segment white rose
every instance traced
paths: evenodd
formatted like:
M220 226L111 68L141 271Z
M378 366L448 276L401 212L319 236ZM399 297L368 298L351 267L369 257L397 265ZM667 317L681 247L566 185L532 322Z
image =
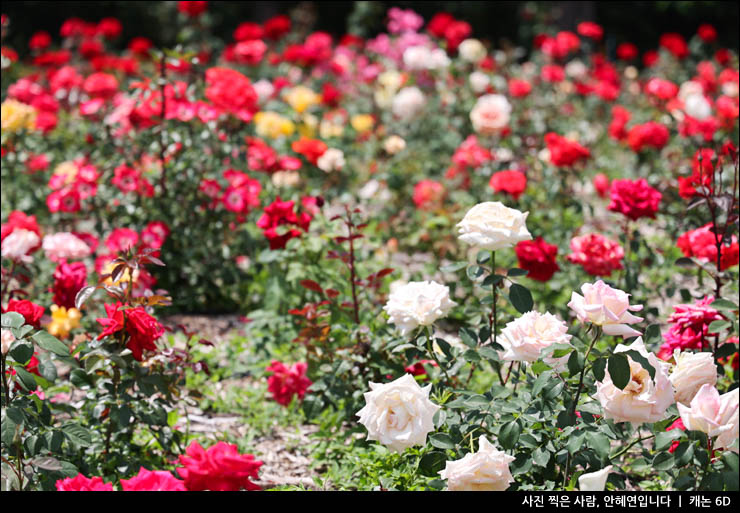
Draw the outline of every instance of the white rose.
M400 330L402 335L405 335L419 326L430 326L438 319L446 316L456 303L450 300L448 287L432 281L411 282L398 288L391 293L387 302L383 309L389 316L389 322L395 324Z
M400 452L415 445L425 445L427 434L434 430L433 416L441 408L429 400L431 385L421 388L411 375L407 374L388 384L370 383L371 391L364 394L366 405L356 415L360 417L359 422L368 429L368 440L376 440L393 451Z
M621 290L612 288L600 280L593 284L583 284L581 288L582 296L573 291L568 307L574 311L581 322L590 322L597 325L602 326L604 333L608 335L628 337L641 335L640 333L627 325L644 320L635 316L629 312L642 310L642 305L629 305L629 295Z
M479 450L475 453L469 453L459 460L446 462L445 469L439 472L442 479L447 479L449 491L505 491L514 480L509 469L509 465L515 458L496 449L483 435L479 440Z
M583 474L578 479L580 491L604 491L608 475L611 471L613 466L610 465L596 472Z
M275 91L275 88L272 83L268 80L263 78L253 84L253 88L257 94L259 103L263 103L272 97Z
M679 403L677 408L686 429L704 432L710 437L717 437L714 443L714 448L723 448L738 452L738 447L731 447L738 438L738 401L740 390L736 388L732 391L721 395L713 385L705 384L699 390L691 402L689 407Z
M698 391L704 384L715 385L718 379L717 370L712 353L708 352L692 353L686 352L682 353L677 348L674 352L674 359L676 363L670 376L670 380L674 387L676 401L688 406Z
M696 81L690 80L681 84L679 91L677 95L679 99L683 102L685 102L689 96L696 95L702 95L704 91L702 84Z
M16 340L13 334L10 329L1 329L1 347L2 355L6 355L14 341Z
M404 139L397 135L391 135L384 141L383 146L384 150L389 154L393 155L401 151L406 147L406 143Z
M277 171L271 175L271 180L274 186L279 187L294 187L300 183L300 174L296 171Z
M446 68L450 65L451 61L447 55L446 51L440 48L435 48L431 53L430 64L430 68L437 70Z
M656 422L663 419L667 408L674 403L674 395L672 386L668 377L667 364L659 360L655 354L647 352L641 337L629 346L619 344L613 352L617 353L635 349L655 368L655 379L651 378L649 372L627 355L630 369L630 380L622 391L615 386L607 368L603 382L597 382L597 391L596 396L604 410L605 419L613 419L616 423L625 422L631 422L635 424Z
M483 44L478 39L467 39L462 41L458 47L458 53L463 60L474 63L477 63L486 57L486 50Z
M504 347L504 351L499 351L500 358L505 361L518 361L533 362L538 360L542 350L554 344L568 344L572 337L567 334L567 325L556 317L548 312L541 314L535 310L524 314L516 320L508 323L501 333L499 343ZM546 363L558 371L563 369L567 362L568 356L557 359L550 357L543 359Z
M526 220L528 212L523 213L515 209L509 208L499 202L484 202L475 206L468 211L462 221L456 225L459 229L459 239L475 247L492 251L513 246L522 240L531 240L532 238L526 227Z
M416 86L402 88L394 97L392 103L392 110L393 114L403 120L410 120L420 113L425 104L425 98L422 92Z
M329 148L317 159L317 167L328 173L332 171L339 171L344 167L345 161L343 152L341 150L333 148Z
M693 94L688 96L684 102L684 110L686 114L698 120L702 120L711 116L712 110L711 106L704 96L703 94Z
M34 232L26 229L16 228L2 241L1 248L1 257L16 260L29 260L31 257L26 257L27 253L40 242L39 236Z
M470 117L474 130L481 134L494 134L499 132L506 127L510 120L511 106L509 102L505 96L496 94L490 94L479 97L477 101L470 113Z
M469 81L474 92L479 93L485 92L491 82L489 76L482 72L478 71L475 71L469 75Z
M411 46L404 51L403 56L403 61L406 68L410 70L425 70L431 68L432 55L430 49L425 46Z
M42 248L46 254L47 258L53 261L59 261L63 259L70 259L72 260L85 258L91 254L90 247L83 241L72 233L66 232L59 232L59 233L48 235L43 238Z
M584 63L579 60L571 60L565 67L565 73L570 77L578 79L584 78L588 72L588 70Z

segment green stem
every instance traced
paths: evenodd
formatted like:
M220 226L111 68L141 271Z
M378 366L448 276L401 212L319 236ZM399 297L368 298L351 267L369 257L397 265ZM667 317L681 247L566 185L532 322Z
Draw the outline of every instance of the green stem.
M652 435L640 438L638 434L638 439L635 440L623 449L614 455L609 457L610 460L615 459L629 451L636 444L641 442L655 437L655 435Z
M575 417L575 413L580 396L584 378L589 355L595 343L601 335L602 331L601 326L597 326L594 338L592 340L590 345L584 358L584 364L580 374L579 381L574 402L571 409L571 418Z

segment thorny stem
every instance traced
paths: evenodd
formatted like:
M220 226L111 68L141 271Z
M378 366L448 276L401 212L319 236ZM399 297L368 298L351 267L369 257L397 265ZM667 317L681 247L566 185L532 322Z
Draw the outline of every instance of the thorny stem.
M167 196L166 176L165 153L165 145L164 136L165 132L166 100L165 94L166 74L166 57L163 50L160 63L160 83L161 105L161 122L159 135L160 141L160 156L161 169L160 184L163 196Z
M602 326L596 326L595 334L584 358L584 364L581 370L580 376L575 398L571 410L571 417L574 417L581 392L582 387L586 369L588 358L593 347L598 339L601 335L602 331Z

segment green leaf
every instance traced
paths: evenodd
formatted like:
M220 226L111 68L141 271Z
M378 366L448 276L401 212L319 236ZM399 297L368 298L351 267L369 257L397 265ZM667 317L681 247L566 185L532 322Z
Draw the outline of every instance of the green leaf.
M509 298L513 306L521 313L526 313L532 310L533 306L533 300L530 291L524 286L517 284L512 284L509 293Z
M537 397L549 381L552 375L552 372L545 371L537 377L533 385L532 390L532 397Z
M476 260L478 264L482 265L489 261L491 254L489 251L480 251L477 255Z
M573 454L579 451L584 442L586 433L583 431L574 431L568 439L566 446L569 452Z
M68 440L82 447L87 447L93 442L89 431L78 424L72 423L67 423L61 427L62 433L66 436Z
M490 274L480 283L481 287L489 287L493 285L495 285L501 282L504 278L504 276L496 274Z
M738 345L729 343L724 343L717 349L715 354L716 358L723 358L732 355L738 351Z
M671 469L674 465L674 459L672 454L667 452L662 452L657 454L654 458L652 463L652 467L656 470L663 471Z
M596 381L603 382L605 377L605 370L607 362L606 358L599 358L595 360L592 366L592 370L594 377Z
M589 432L587 435L587 440L590 447L598 454L601 459L606 458L609 454L611 448L611 444L610 440L606 435L596 432Z
M34 466L49 471L57 471L63 469L61 462L55 458L48 456L33 458L29 463Z
M437 477L440 471L444 469L447 459L447 455L442 451L431 451L420 458L418 467L420 472L427 477Z
M724 320L716 320L710 323L708 327L709 333L715 333L723 330L727 328L732 326L731 322Z
M674 440L681 438L684 434L682 430L678 429L674 429L669 431L664 431L657 434L655 438L655 451L661 451L667 449L671 445Z
M37 384L34 375L30 373L21 367L17 366L19 367L15 367L16 372L16 376L23 388L29 391L33 391L37 389Z
M462 355L465 360L471 362L479 362L481 359L477 351L470 349L472 350L468 350Z
M738 310L738 305L726 299L721 298L717 299L711 303L711 307L715 309L722 310L729 310L733 311Z
M570 409L564 410L559 413L556 420L557 425L560 429L570 426L575 425L576 421L576 416L571 413Z
M91 377L82 369L73 369L70 374L70 382L75 386L79 388L85 388L91 386L93 383Z
M445 433L435 433L429 436L429 440L432 446L442 449L455 449L455 444L449 434Z
M572 377L582 370L584 364L584 360L583 356L577 351L573 351L570 356L567 363L568 369Z
M60 356L69 356L69 348L55 337L47 332L45 331L39 331L31 337L41 348Z
M54 382L57 377L57 371L56 367L52 361L48 358L44 358L39 361L38 369L41 376L45 379L50 382Z
M678 445L673 453L676 465L680 467L689 464L693 458L695 447L694 443L683 442Z
M464 268L468 265L467 262L457 262L459 263L455 263L441 267L440 270L441 271L445 273L451 273L456 272Z
M512 268L508 270L507 275L510 277L524 276L528 274L530 272L529 271L519 268Z
M502 426L499 432L498 439L503 449L513 449L515 446L521 432L521 427L517 421L511 421Z
M693 259L686 257L682 257L677 259L674 263L676 265L682 267L693 267L697 265L694 261Z
M648 360L636 350L631 350L622 352L618 354L624 354L629 356L634 361L642 366L646 370L647 370L652 380L654 380L656 371L654 367L650 364Z
M474 395L467 398L464 402L464 406L475 409L488 408L491 404L491 400L482 395Z
M648 344L654 341L659 341L662 337L661 332L661 328L659 324L652 324L647 327L645 332L644 339L645 343Z
M28 333L34 330L34 327L30 325L25 325L18 328L11 328L11 331L15 337L15 338L19 340L24 338Z
M533 459L535 464L542 467L546 467L551 457L550 452L543 448L537 448L532 454Z
M32 344L27 342L19 341L14 344L12 348L9 352L9 355L18 363L22 365L26 365L30 360L33 355L34 350Z
M625 389L631 378L631 373L628 360L626 355L622 353L616 353L608 358L607 366L609 374L615 386L621 390Z
M498 352L491 347L487 346L483 347L479 350L479 355L484 358L495 361L499 361L499 357Z
M484 268L477 265L473 265L469 267L468 267L466 271L467 274L469 278L473 281L474 281L481 276L484 272Z
M474 331L467 328L461 328L459 332L459 336L464 344L471 348L477 348L477 342L478 338Z
M3 313L0 317L0 322L3 328L19 328L24 325L25 319L22 315L16 312L9 312Z

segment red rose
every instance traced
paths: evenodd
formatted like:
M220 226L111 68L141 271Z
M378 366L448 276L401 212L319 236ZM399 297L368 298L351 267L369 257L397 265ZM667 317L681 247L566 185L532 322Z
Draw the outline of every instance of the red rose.
M90 96L94 98L100 98L104 99L111 98L118 91L118 82L115 76L106 73L98 72L90 75L83 81L83 90Z
M689 51L688 46L683 36L677 33L666 33L661 36L659 42L660 46L666 49L677 58L682 59L689 55Z
M526 176L522 172L515 170L504 170L493 174L489 182L489 186L496 192L504 192L510 195L517 201L521 195L525 191L527 184Z
M445 190L443 185L439 182L432 180L426 179L417 183L414 188L413 196L413 200L417 208L421 210L431 210L440 207L445 195Z
M68 478L56 481L56 487L57 491L113 491L113 485L110 483L104 483L101 477L86 478L83 474L79 474L73 478Z
M275 40L281 39L283 35L287 34L291 29L291 21L289 17L284 15L279 15L267 20L264 24L264 28L265 36L270 39Z
M717 33L716 28L709 24L703 24L698 27L697 33L702 40L707 43L711 43L717 40Z
M658 210L662 195L659 191L650 186L644 177L634 181L627 179L614 180L611 184L611 202L607 209L621 213L630 219L636 220L642 217L647 217L654 218L655 214Z
M122 30L122 26L120 21L115 18L110 17L102 19L98 24L97 27L97 32L101 35L107 39L115 39L121 34Z
M636 125L631 128L627 135L627 141L632 150L637 153L641 151L646 147L657 149L663 148L667 143L670 137L668 128L661 124L653 121L649 121L640 125Z
M139 473L135 476L129 479L121 479L121 484L123 491L187 491L185 487L184 482L176 478L169 471L151 471L141 466Z
M534 240L524 241L519 242L514 249L517 256L520 268L530 271L527 276L535 280L546 282L552 277L554 273L560 269L556 261L557 251L557 246L545 242L542 237L538 237Z
M32 50L42 50L48 47L51 43L51 37L49 33L45 31L38 31L32 35L29 41L29 48Z
M3 311L4 313L9 312L15 312L21 314L25 320L25 324L30 325L37 329L40 328L40 321L45 311L44 307L36 304L28 300L17 300L11 299Z
M313 383L306 377L307 364L303 362L296 363L291 366L287 366L277 360L273 360L266 370L274 374L268 378L268 390L272 395L275 401L284 406L288 406L295 395L302 400L307 390Z
M327 145L323 141L316 139L311 139L303 136L298 140L293 142L291 147L295 152L304 156L312 164L316 165L318 160L324 153L327 149Z
M667 427L665 431L669 431L674 429L678 429L682 431L686 430L684 423L680 417L671 424L671 425ZM674 440L671 445L669 449L669 453L673 453L681 443L677 440Z
M561 136L553 132L545 134L545 142L550 153L550 160L553 165L558 166L571 166L580 160L586 159L590 157L590 151L586 148L576 142Z
M544 65L541 70L541 79L546 82L553 82L555 83L560 82L565 79L565 74L564 69L560 66L552 64L548 65Z
M57 266L54 275L54 284L52 289L53 295L53 301L56 305L67 308L71 308L75 307L75 298L77 293L86 285L87 279L87 270L84 262L76 262L69 264L63 261Z
M638 56L639 52L637 46L631 43L627 42L628 43L622 43L618 45L616 51L617 57L621 60L630 61L634 59Z
M206 1L178 1L178 10L183 13L191 17L197 17L206 11L208 2Z
M719 239L721 249L720 266L720 271L739 264L740 258L739 248L737 236L733 235L730 240L730 245L726 245L722 237L715 237L712 223L708 223L700 228L688 231L680 236L677 242L677 247L683 252L684 256L697 258L700 262L715 264L717 263L717 240Z
M430 21L427 26L428 31L435 36L440 38L444 37L445 32L448 26L456 20L451 14L444 12L439 12L434 15Z
M252 22L242 22L234 31L233 36L236 41L258 40L264 36L264 30L259 24Z
M600 41L603 37L604 32L602 27L594 22L590 22L586 21L578 24L577 29L578 34L582 36L590 38L595 40Z
M677 85L671 81L656 77L649 79L645 86L645 92L660 99L665 101L673 99L678 93L679 89Z
M615 105L611 110L612 116L612 121L611 121L608 129L610 137L620 141L627 138L628 134L625 128L631 117L630 112L625 108L619 105Z
M258 96L247 77L233 69L214 67L206 70L206 84L205 97L212 102L214 106L226 112L234 115L243 121L249 122L258 108Z
M108 318L98 318L97 322L106 329L96 338L100 339L125 329L129 337L127 348L131 350L134 358L139 361L143 361L143 350L156 351L155 340L164 334L164 328L141 307L132 308L121 310L122 305L119 301L114 305L104 304Z
M139 241L139 234L134 230L127 228L115 228L106 239L104 243L107 248L113 253L123 252L129 249L135 248Z
M434 367L438 367L438 365L435 361L431 360L422 360L412 364L405 367L405 372L414 376L427 376L427 371L424 365L428 365Z
M605 198L610 188L610 182L609 177L602 173L598 173L600 174L595 175L592 182L597 193L600 197Z
M610 276L613 270L618 270L623 268L622 263L624 252L621 246L616 242L610 240L599 234L590 234L573 238L570 243L570 247L573 252L567 256L568 261L581 265L587 273L596 276Z
M512 97L525 97L530 94L532 87L530 83L527 80L511 78L508 83L509 91Z
M653 66L658 62L660 57L658 52L655 50L648 50L643 55L643 65L648 68Z
M201 491L206 490L217 491L260 490L259 486L249 480L258 478L258 470L264 462L256 460L252 454L239 454L237 446L223 442L219 442L206 451L194 440L186 450L186 456L181 455L178 460L185 467L178 467L177 472L184 480L186 488L190 491Z
M39 243L28 252L30 253L34 252L40 248L42 244L42 238L40 229L35 217L34 215L28 216L20 211L12 211L9 216L7 223L2 224L0 228L0 241L4 240L9 235L16 229L24 229L35 233L39 238Z
M295 201L282 201L278 195L274 202L266 207L263 214L256 223L258 227L262 229L265 236L268 240L270 245L270 249L283 249L289 240L301 236L301 231L296 228L281 228L281 234L277 228L288 225L295 225L301 228L304 232L308 231L309 226L312 218L308 213L304 212L298 215L294 212Z

